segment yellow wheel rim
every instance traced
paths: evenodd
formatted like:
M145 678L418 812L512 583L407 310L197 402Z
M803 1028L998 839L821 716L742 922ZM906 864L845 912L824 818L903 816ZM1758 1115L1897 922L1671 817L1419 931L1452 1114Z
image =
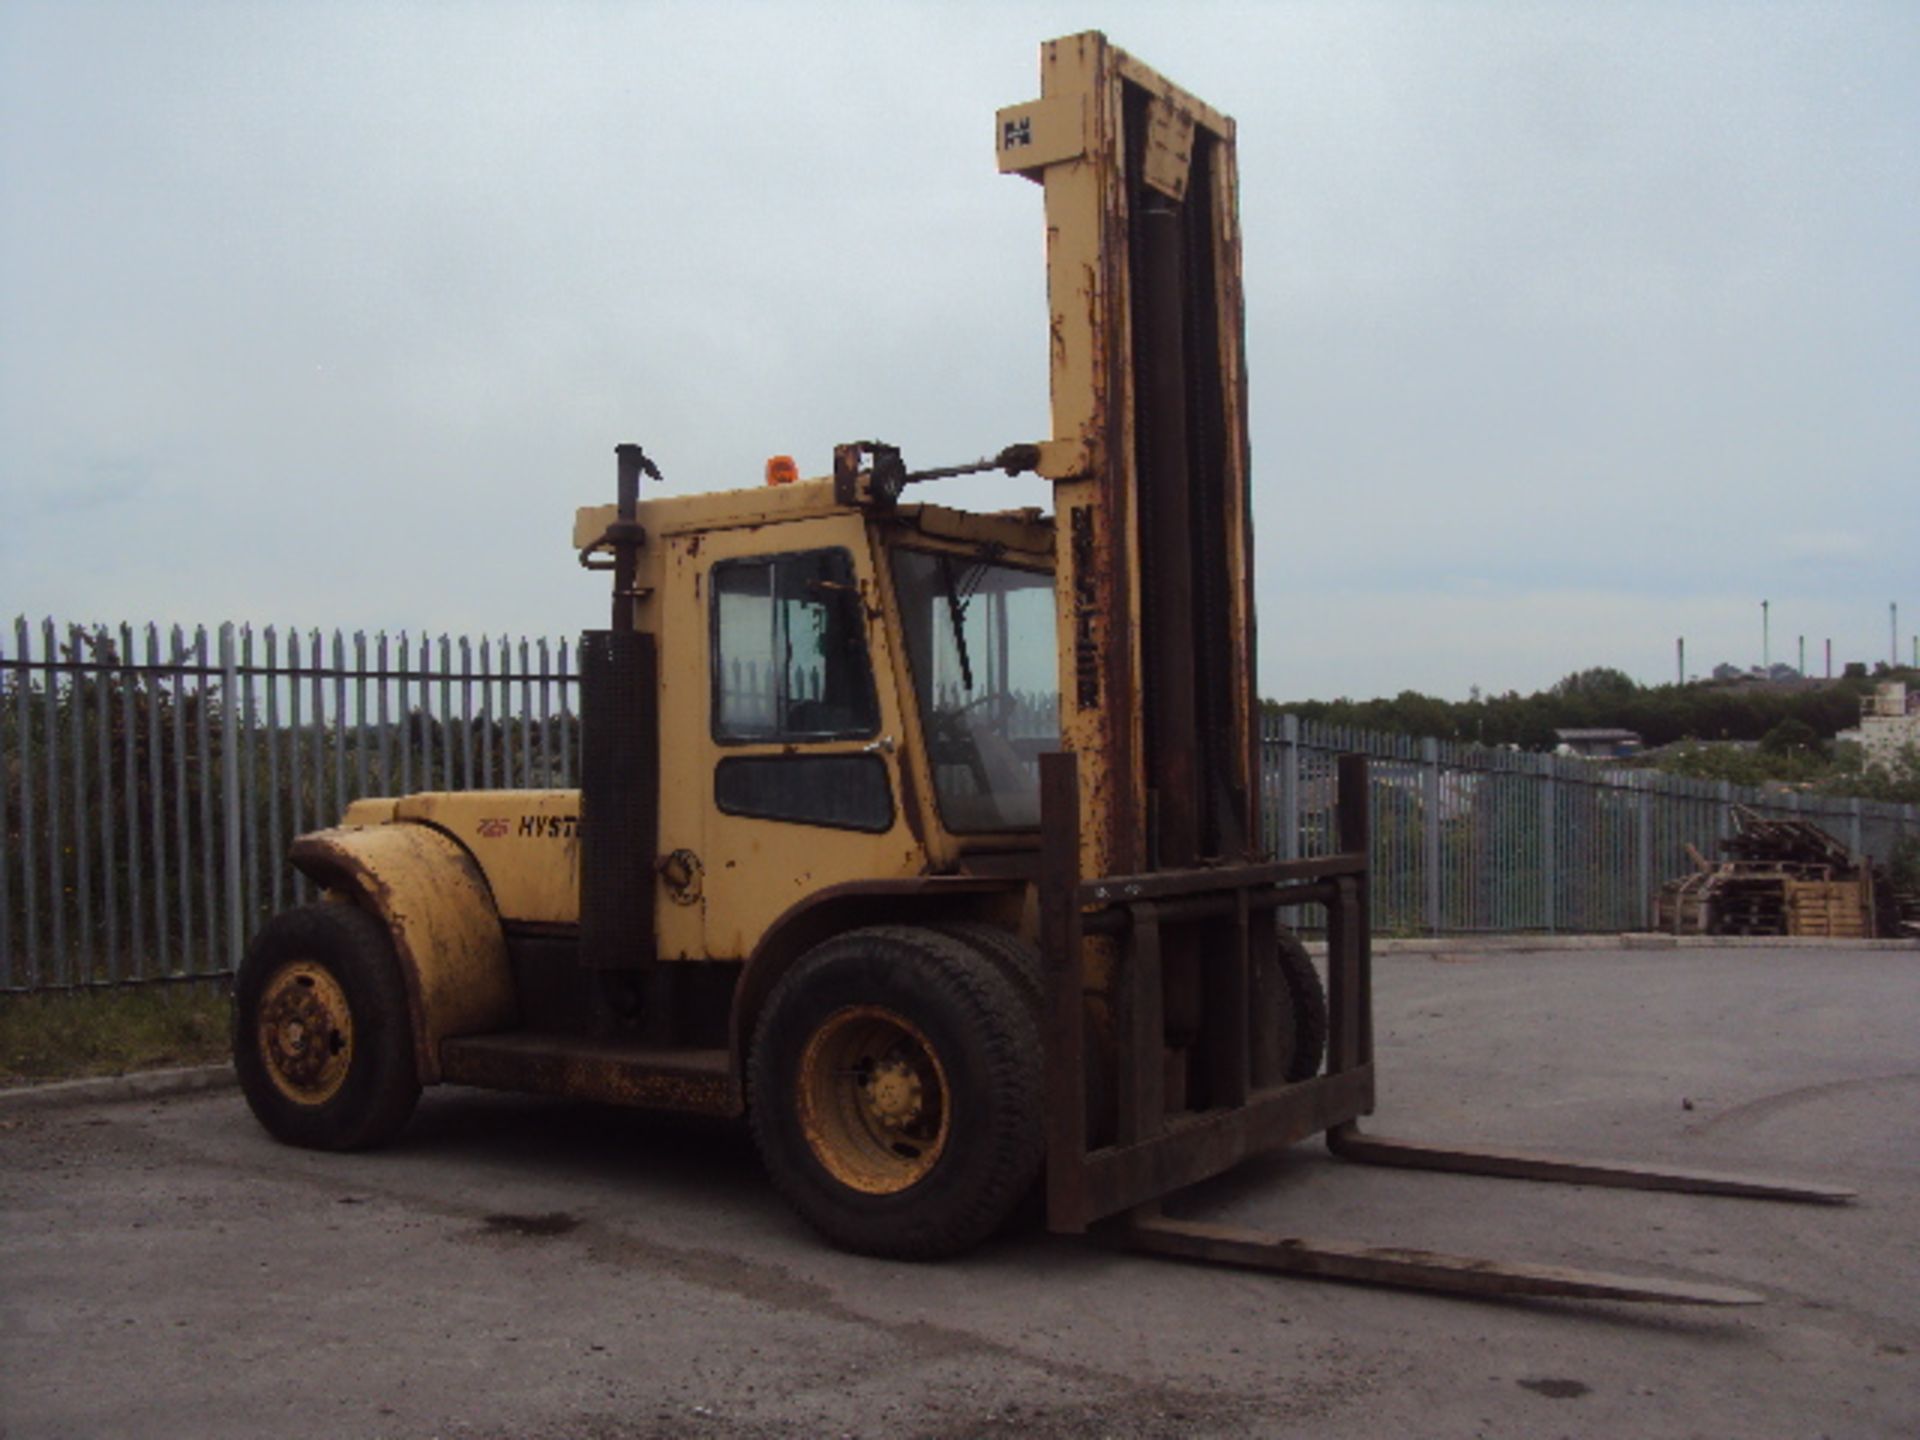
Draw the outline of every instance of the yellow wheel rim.
M268 1074L283 1095L300 1105L322 1105L340 1090L350 1069L353 1051L353 1021L345 993L330 971L311 961L299 960L282 965L266 983L260 1007L257 1040Z
M865 1194L895 1194L919 1182L936 1164L947 1142L950 1123L949 1091L944 1071L930 1043L919 1029L895 1013L872 1005L846 1008L828 1017L811 1036L800 1059L798 1094L803 1133L820 1163L840 1182Z

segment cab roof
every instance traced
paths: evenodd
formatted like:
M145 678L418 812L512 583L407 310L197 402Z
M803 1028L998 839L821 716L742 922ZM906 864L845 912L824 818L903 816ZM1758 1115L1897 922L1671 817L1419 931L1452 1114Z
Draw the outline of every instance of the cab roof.
M860 516L860 509L836 502L832 479L813 479L792 483L642 500L635 517L651 538L778 524L835 515ZM1036 556L1052 556L1054 521L1034 508L980 514L931 504L907 504L870 515L935 538L965 543L990 544ZM576 551L596 543L618 516L616 505L582 506L577 512L572 537Z

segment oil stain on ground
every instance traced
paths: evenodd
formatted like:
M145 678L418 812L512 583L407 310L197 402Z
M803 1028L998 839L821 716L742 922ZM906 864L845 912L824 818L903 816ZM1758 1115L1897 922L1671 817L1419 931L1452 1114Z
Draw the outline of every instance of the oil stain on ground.
M1536 1379L1522 1379L1516 1382L1521 1387L1551 1398L1562 1399L1580 1397L1591 1393L1591 1387L1583 1382L1566 1378L1540 1378Z
M529 1237L552 1237L566 1234L579 1226L579 1218L563 1212L550 1212L536 1215L495 1214L484 1217L483 1226L487 1234Z

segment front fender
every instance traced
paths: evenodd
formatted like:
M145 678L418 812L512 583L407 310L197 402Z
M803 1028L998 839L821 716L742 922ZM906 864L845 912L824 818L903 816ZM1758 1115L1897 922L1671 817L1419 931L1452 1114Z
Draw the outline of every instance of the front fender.
M408 995L420 1080L432 1084L440 1079L439 1048L443 1039L505 1028L515 1022L517 1006L501 923L489 891L475 862L457 842L438 830L420 824L394 823L320 830L296 838L289 854L294 865L319 885L349 897L388 927Z

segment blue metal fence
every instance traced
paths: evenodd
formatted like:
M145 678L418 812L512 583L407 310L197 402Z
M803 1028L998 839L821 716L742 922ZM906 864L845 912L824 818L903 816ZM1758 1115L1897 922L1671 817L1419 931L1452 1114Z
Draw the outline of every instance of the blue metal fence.
M1708 857L1731 832L1733 807L1745 805L1770 818L1802 818L1821 825L1852 850L1886 863L1903 838L1920 839L1920 807L1786 790L1756 789L1582 760L1320 725L1283 714L1265 719L1263 813L1266 844L1284 859L1327 853L1334 843L1334 761L1339 753L1358 750L1372 758L1373 912L1376 934L1618 932L1649 928L1660 882L1694 868L1689 848Z
M0 992L216 976L232 971L252 930L282 906L311 897L311 886L283 862L293 835L334 822L353 797L428 789L566 786L578 770L573 658L566 640L343 634L293 628L80 626L18 620L8 647L0 636Z

